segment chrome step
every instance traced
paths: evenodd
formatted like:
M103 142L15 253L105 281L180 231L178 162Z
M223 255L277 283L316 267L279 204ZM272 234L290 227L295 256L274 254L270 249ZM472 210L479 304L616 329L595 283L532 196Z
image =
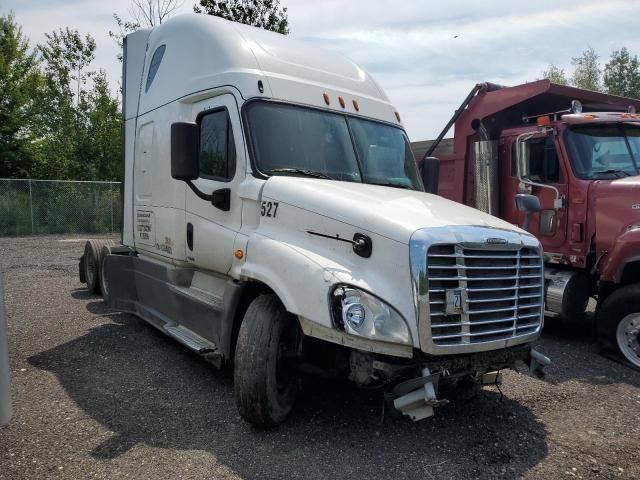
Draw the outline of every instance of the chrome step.
M213 343L200 336L188 329L180 325L166 325L163 327L167 334L169 335L182 343L189 348L199 353L203 353L209 351L213 351L217 350L217 346Z

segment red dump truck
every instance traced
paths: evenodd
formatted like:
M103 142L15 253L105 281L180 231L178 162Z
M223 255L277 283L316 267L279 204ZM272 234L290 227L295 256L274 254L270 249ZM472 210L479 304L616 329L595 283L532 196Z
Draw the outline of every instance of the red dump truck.
M640 101L554 84L545 79L513 87L507 87L486 83L476 85L447 124L437 139L412 144L427 190L495 215L514 224L522 224L538 237L545 251L545 313L547 317L558 317L573 321L583 317L589 298L597 299L595 331L603 353L621 354L633 365L640 367L640 115ZM453 125L454 139L442 139Z

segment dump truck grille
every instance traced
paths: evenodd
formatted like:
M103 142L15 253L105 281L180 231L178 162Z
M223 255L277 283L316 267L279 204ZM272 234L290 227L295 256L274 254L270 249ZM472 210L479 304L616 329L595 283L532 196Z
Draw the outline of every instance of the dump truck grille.
M428 313L432 341L435 346L446 347L483 343L530 335L540 330L543 310L543 270L541 254L537 248L523 246L518 249L502 250L465 248L458 244L430 245L427 253Z

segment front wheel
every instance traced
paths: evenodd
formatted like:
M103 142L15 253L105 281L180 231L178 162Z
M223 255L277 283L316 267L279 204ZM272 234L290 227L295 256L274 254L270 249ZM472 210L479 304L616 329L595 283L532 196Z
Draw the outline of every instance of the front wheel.
M287 312L282 304L274 294L257 296L250 304L245 314L239 331L235 354L234 391L239 413L248 422L259 427L273 427L283 422L292 410L297 394L299 386L297 371L298 352L301 338L300 327L295 317Z
M635 367L640 368L640 283L623 287L608 296L599 310L598 315L598 324L600 343L602 348L609 351L616 350Z

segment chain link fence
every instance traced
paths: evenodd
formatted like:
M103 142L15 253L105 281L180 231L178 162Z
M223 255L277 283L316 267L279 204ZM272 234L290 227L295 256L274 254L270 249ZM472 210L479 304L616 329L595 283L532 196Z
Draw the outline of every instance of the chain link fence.
M121 184L117 182L44 180L22 179L0 179L0 236L81 233L114 233L120 231L122 209L121 198Z

